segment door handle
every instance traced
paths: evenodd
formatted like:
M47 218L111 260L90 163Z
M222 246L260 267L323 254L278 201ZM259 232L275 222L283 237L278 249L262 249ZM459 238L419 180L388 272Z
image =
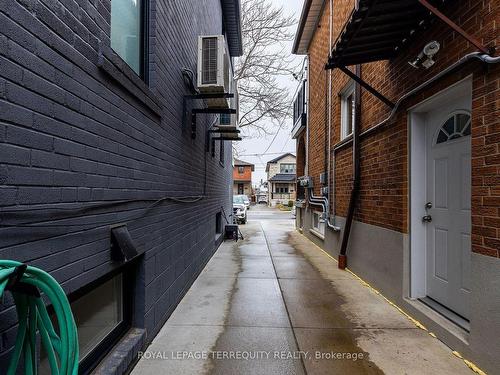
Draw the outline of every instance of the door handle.
M426 215L422 217L422 221L425 223L431 222L432 220L432 216L430 215Z

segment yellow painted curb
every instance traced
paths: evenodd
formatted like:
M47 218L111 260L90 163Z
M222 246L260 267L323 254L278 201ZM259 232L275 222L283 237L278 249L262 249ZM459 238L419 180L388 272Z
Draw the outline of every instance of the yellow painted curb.
M397 305L386 297L379 291L372 286L348 268L344 269L353 276L364 286L368 288L375 293L383 298L387 302L396 309L416 326L421 329L427 332L432 338L438 339L436 335L428 330L424 325L404 311L404 310ZM472 362L464 358L461 354L456 351L452 351L452 354L461 359L471 370L480 375L488 375ZM328 257L338 263L338 260L336 259L323 249L307 238L304 234L300 233L303 236Z
M453 354L464 361L464 362L471 370L480 375L488 375L478 367L475 364L468 360L463 357L459 352L455 351L453 351L452 354Z

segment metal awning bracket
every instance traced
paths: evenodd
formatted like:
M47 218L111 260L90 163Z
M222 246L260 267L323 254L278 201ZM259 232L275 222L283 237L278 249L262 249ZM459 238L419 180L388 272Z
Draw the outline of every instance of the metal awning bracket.
M362 87L364 88L385 104L391 108L394 108L395 104L370 85L365 81L361 78L349 70L347 67L343 66L338 66L338 67L341 71L347 75Z
M230 108L191 108L191 138L194 139L196 138L196 130L197 114L236 114L238 110ZM229 93L216 93L212 94L192 94L183 96L183 113L182 123L185 127L188 111L188 101L211 99L228 98L233 98L235 94Z
M482 52L489 55L493 55L495 52L495 47L491 47L487 48L477 39L473 36L469 34L445 15L441 12L435 7L430 4L427 0L418 0L419 3L427 9L434 15L445 23L464 38L477 48Z

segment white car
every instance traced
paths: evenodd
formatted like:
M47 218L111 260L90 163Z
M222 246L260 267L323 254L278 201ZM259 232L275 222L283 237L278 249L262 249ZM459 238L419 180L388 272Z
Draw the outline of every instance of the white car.
M247 209L250 209L250 200L247 195L236 195L242 198Z
M267 193L263 194L258 194L257 197L257 202L258 204L263 203L267 204L268 203L267 198Z
M246 209L250 209L251 204L250 200L247 195L244 195L242 196L245 203L245 206L248 208Z
M246 224L247 220L247 207L244 200L242 195L237 195L233 196L233 216L234 222L244 224Z

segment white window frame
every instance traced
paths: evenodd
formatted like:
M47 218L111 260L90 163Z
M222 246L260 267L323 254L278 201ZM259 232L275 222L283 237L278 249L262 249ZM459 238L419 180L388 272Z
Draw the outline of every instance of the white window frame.
M321 219L322 215L322 212L316 211L312 211L311 220L311 229L316 232L324 236L325 232L325 224L324 220Z
M292 174L296 173L296 163L281 163L280 166L280 173L283 174ZM287 171L283 171L284 166L289 166L287 167L293 166L293 171L291 171L291 168L286 168Z
M351 80L341 92L340 94L341 98L341 140L342 140L352 135L356 113L355 112L355 108L352 108L352 116L350 120L348 117L348 106L352 104L347 100L352 94L354 101L355 91L355 82ZM351 130L349 133L347 127L348 121L351 121Z

